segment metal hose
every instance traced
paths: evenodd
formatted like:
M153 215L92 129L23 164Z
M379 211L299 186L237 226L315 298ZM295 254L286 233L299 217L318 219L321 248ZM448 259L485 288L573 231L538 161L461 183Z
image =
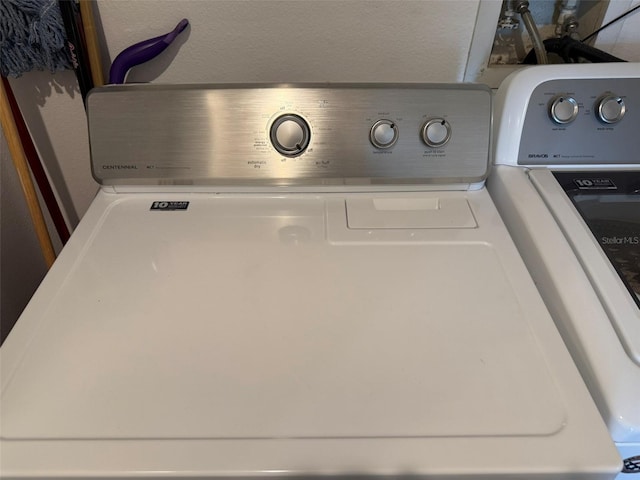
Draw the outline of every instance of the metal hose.
M528 8L530 2L526 1L521 1L516 5L516 10L521 16L530 37L532 41L538 64L548 64L548 61L545 48L531 13Z

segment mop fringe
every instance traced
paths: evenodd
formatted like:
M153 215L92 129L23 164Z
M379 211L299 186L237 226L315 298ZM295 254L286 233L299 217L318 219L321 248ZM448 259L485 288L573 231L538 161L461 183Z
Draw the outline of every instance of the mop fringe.
M48 70L53 73L61 70L73 68L65 45L66 35L62 18L57 0L0 0L0 73L4 76L17 77L33 69Z

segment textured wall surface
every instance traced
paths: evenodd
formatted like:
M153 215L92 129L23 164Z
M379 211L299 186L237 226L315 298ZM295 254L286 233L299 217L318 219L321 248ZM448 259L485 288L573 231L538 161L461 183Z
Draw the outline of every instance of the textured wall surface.
M128 81L197 82L218 82L381 81L390 82L454 81L461 78L469 51L479 0L390 0L322 0L318 1L278 0L239 1L235 0L194 0L173 2L152 0L129 2L107 0L98 2L108 49L112 59L124 48L139 41L171 30L180 19L187 18L191 24L164 58L133 69Z
M604 50L611 54L628 61L633 62L640 62L640 8L628 16L599 33L594 44L596 47ZM639 4L637 0L611 0L603 24L605 24Z

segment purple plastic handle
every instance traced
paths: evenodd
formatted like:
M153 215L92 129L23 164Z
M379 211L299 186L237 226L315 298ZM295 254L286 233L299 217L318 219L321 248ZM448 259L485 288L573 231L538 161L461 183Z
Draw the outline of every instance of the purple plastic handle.
M137 43L123 50L115 59L111 65L109 79L109 84L123 84L127 73L133 66L149 61L165 50L188 25L189 23L187 19L183 19L177 25L174 30L166 34Z

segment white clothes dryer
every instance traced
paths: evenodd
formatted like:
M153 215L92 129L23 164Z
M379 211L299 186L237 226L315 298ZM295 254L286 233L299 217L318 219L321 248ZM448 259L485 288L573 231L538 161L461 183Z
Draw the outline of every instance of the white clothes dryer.
M0 469L3 479L98 478L281 478L336 477L459 479L608 479L620 471L621 460L593 401L484 185L490 161L492 93L485 87L463 85L131 86L102 88L89 94L88 107L93 172L103 188L0 350L2 373Z

